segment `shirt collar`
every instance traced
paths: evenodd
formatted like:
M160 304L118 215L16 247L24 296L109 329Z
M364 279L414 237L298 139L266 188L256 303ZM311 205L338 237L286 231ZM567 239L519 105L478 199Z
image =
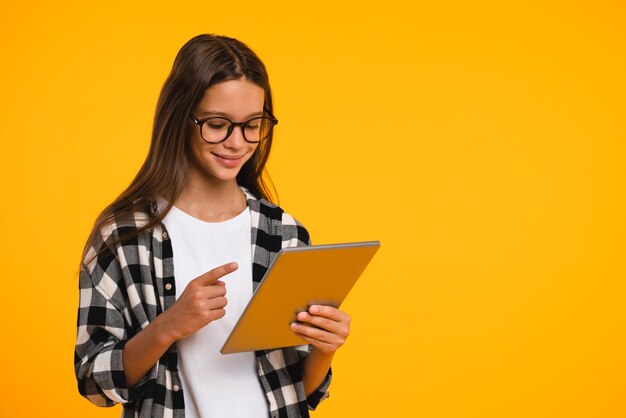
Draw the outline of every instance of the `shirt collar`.
M166 208L168 204L167 200L159 196L150 206L150 211L153 216L158 214L162 212ZM242 190L245 195L249 207L251 201L256 201L257 199L248 189L242 186L239 186L240 190Z

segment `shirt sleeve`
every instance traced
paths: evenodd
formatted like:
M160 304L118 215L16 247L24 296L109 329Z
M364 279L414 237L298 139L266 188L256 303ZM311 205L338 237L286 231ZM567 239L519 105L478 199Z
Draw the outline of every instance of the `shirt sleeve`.
M96 405L101 406L112 406L118 403L129 402L129 393L123 367L122 355L126 337L125 323L122 311L111 303L110 298L99 285L95 285L91 275L86 266L81 269L79 280L80 291L74 364L80 394Z

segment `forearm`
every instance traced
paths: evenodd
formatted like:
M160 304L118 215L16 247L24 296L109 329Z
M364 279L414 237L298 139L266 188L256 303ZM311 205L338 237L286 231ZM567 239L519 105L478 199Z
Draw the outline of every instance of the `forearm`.
M156 364L159 359L175 341L163 328L163 314L160 315L144 329L127 341L124 347L123 356L124 372L128 387L131 388L143 378L150 369Z
M302 366L302 377L306 395L308 396L316 390L324 380L331 365L334 353L325 353L314 347L305 359Z

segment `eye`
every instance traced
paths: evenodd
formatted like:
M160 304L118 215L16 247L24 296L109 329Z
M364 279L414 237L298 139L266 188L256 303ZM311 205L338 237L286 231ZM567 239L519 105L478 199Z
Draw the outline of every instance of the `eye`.
M207 121L206 124L210 129L219 130L223 129L226 127L226 123L222 122L214 121Z
M261 118L254 118L249 121L246 125L246 129L251 131L255 131L260 129L262 125L263 119Z

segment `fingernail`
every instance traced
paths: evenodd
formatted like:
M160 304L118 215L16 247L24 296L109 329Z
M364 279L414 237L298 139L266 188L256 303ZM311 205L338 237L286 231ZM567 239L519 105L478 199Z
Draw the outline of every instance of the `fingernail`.
M302 320L304 320L306 318L306 314L305 312L301 312L297 314L297 319Z
M309 311L312 313L314 314L319 312L317 311L319 310L318 306L314 305L309 308Z
M290 328L293 329L297 329L298 325L298 324L294 322L290 324Z

